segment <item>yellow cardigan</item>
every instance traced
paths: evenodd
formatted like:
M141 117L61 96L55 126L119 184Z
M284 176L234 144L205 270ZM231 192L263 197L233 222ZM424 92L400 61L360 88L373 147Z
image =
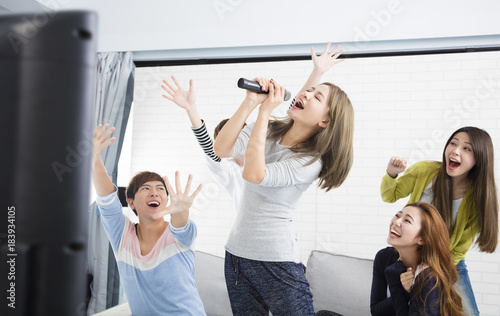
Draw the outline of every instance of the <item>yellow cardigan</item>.
M408 203L413 203L419 201L424 190L431 182L437 174L442 163L434 161L422 161L413 165L400 177L394 179L386 173L383 177L380 190L383 201L393 203L401 198L406 197L411 194ZM477 213L474 209L467 208L468 200L472 198L472 186L469 186L461 203L459 209L454 230L450 238L450 248L455 265L465 258L466 253L470 248L475 240L479 232Z

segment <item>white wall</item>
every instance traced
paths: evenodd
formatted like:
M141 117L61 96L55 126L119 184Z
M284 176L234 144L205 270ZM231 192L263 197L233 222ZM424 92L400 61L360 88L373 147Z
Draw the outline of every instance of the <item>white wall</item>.
M446 138L460 126L473 125L487 130L494 141L497 171L497 186L500 162L500 52L477 53L356 59L343 62L323 78L341 86L349 95L355 108L354 165L345 183L339 188L327 193L312 186L303 195L295 214L295 225L298 231L302 261L306 260L311 250L316 249L372 259L376 252L385 246L390 218L407 202L402 200L393 205L381 202L379 186L389 158L394 155L406 156L412 163L425 159L439 161ZM175 105L162 98L161 81L174 73L185 86L191 77L195 80L199 110L211 131L221 119L231 116L243 98L244 92L236 87L238 77L251 78L257 76L272 77L292 91L297 92L310 71L311 61L287 62L141 68L136 70L135 106L131 164L131 174L143 170L153 170L172 177L175 170L180 170L184 180L188 173L194 173L194 181L205 185L192 212L199 229L197 249L220 255L224 255L224 248L234 216L229 197L209 175L201 151L192 134L186 114ZM500 250L492 254L484 254L472 249L467 257L471 280L482 315L500 315ZM277 111L282 113L289 106L284 103Z
M129 1L117 0L37 0L53 10L82 9L96 10L99 14L98 51L134 51L135 60L153 59L202 58L281 55L288 54L302 54L308 50L301 46L330 41L342 43L352 52L360 51L399 50L431 48L499 45L500 25L497 14L500 10L500 2L493 0L472 1L458 0L452 2L424 0L418 1L397 0L347 1L317 0L309 1L221 0L166 1L154 0Z

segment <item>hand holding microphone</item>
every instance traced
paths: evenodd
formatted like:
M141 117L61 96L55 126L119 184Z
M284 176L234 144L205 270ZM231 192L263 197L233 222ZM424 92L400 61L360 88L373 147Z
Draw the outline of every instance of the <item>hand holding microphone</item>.
M239 88L248 90L254 92L263 94L267 94L270 92L268 91L263 91L261 87L258 82L243 78L238 79L238 86ZM286 101L290 99L291 95L291 93L287 90L285 90L284 96L284 100L282 101Z

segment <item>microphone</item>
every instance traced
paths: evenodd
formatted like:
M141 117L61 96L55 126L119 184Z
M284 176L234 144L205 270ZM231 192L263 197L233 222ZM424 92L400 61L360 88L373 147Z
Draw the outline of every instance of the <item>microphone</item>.
M244 78L240 78L237 84L239 88L248 90L253 92L265 94L268 94L268 91L262 91L261 86L255 81L249 80ZM284 99L283 101L287 101L291 98L291 93L287 90L285 88Z

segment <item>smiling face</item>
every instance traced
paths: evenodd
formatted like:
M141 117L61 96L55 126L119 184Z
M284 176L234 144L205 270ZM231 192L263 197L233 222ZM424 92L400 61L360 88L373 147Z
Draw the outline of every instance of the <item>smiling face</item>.
M322 84L309 89L297 96L295 102L287 113L295 122L299 122L309 127L317 126L321 128L326 127L329 121L329 107L328 103L330 92L330 88L327 86Z
M417 207L411 206L407 206L397 213L391 221L387 243L391 245L399 251L404 248L408 248L417 247L423 244L423 240L420 236L421 226L421 211Z
M474 155L473 148L468 134L464 132L459 132L453 136L451 140L446 147L444 155L446 166L446 170L447 174L451 177L463 177L467 176L468 172L475 166L476 162Z
M139 217L151 215L166 209L168 201L167 191L163 182L159 181L148 181L140 186L134 195L134 199L128 199L129 205L132 209L136 211Z

